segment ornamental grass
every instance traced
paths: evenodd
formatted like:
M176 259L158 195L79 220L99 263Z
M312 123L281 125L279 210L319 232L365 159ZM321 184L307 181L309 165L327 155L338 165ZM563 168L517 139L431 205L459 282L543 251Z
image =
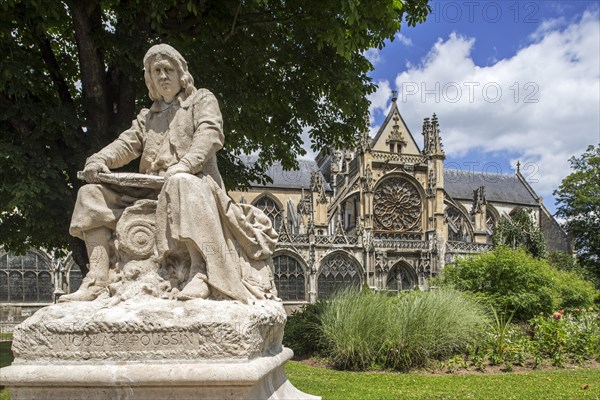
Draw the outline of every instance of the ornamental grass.
M321 330L326 343L326 351L331 361L337 368L355 370L382 369L408 370L412 368L426 367L431 360L440 359L464 350L478 337L489 321L482 306L462 293L452 290L444 289L426 292L415 292L397 295L350 291L341 291L326 305L321 317Z

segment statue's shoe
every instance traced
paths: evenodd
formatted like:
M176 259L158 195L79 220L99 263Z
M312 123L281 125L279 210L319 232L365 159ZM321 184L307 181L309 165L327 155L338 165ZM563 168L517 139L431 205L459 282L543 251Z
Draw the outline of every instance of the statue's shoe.
M96 299L101 294L107 290L107 285L103 284L99 284L95 279L90 279L84 278L80 287L76 292L62 296L58 299L58 303L70 302L75 301L91 301Z
M198 273L191 279L183 289L183 290L176 295L177 299L182 301L196 299L206 299L210 294L210 289L206 281L206 277L204 274Z

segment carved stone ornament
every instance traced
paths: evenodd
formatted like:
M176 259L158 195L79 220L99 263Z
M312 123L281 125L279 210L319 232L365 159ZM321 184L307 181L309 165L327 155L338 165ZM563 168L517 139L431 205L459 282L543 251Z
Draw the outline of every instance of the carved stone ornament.
M389 266L386 254L383 252L376 252L375 257L375 267L376 271L380 273L389 271Z
M375 184L375 180L373 176L373 173L370 166L367 166L366 171L365 169L364 179L363 190L366 192L371 192L373 189Z
M396 231L402 232L412 230L418 227L421 217L422 201L417 188L407 180L397 177L387 179L377 187L374 193L374 203L375 229L379 230Z

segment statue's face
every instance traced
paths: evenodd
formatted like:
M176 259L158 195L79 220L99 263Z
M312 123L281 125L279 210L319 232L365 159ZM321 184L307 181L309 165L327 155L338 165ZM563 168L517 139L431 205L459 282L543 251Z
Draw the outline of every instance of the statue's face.
M180 77L178 71L171 61L165 58L158 58L153 61L151 68L151 77L154 85L158 92L163 98L165 102L170 103L179 92L181 90Z

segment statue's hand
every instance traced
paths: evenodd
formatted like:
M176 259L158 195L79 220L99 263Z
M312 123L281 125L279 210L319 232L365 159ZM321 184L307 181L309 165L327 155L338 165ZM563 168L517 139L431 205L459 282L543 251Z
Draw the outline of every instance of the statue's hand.
M176 174L181 173L190 173L189 169L185 166L181 164L175 164L168 168L165 174L165 179L167 179Z
M85 166L84 170L82 172L84 180L89 183L100 183L98 176L99 173L111 173L110 169L103 163L92 163Z

